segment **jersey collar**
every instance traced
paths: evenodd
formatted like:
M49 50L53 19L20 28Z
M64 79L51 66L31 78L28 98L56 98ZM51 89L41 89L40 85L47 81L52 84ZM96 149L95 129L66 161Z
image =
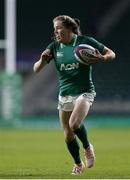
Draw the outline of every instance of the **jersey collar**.
M78 37L77 34L75 34L72 40L72 46L75 46L76 45L77 37ZM63 48L67 46L68 45L66 45L62 43L60 43L60 47ZM71 43L70 42L70 44L71 44Z

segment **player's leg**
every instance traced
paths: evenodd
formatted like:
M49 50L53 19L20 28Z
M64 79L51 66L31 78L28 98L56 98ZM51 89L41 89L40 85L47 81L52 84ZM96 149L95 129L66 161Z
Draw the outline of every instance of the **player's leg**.
M86 161L86 164L88 168L92 167L94 164L95 157L93 147L89 142L88 140L87 133L86 129L83 123L84 118L87 116L89 110L93 100L92 98L88 97L87 98L85 97L84 99L84 96L80 96L76 101L75 104L74 109L70 117L69 123L70 127L78 137L81 141L83 145L84 149L84 153ZM91 99L91 101L89 100Z
M80 148L75 135L71 128L69 126L69 120L72 112L68 112L60 110L59 109L59 113L60 121L61 125L64 131L64 135L66 144L69 151L74 160L75 165L74 166L72 172L72 174L78 174L82 173L85 167L83 163L80 158L79 150Z
M75 135L73 131L70 129L69 124L69 120L72 112L70 111L67 112L60 109L59 112L60 123L62 128L63 128L65 140L67 142L71 141L70 142L74 139L75 139Z
M69 124L70 127L73 131L79 138L83 144L83 147L86 149L89 145L89 143L87 135L87 131L83 123L83 121L87 115L90 108L90 104L87 100L86 102L86 99L82 98L83 99L77 99L75 104L74 109L70 117Z

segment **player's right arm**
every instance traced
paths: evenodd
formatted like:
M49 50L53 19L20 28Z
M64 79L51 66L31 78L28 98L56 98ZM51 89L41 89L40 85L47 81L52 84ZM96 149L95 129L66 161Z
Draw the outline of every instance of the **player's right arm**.
M51 59L52 55L50 49L47 49L43 51L41 55L39 60L34 63L33 69L35 73L37 73L42 70L40 69L44 69L43 68L47 63L48 65L48 61Z

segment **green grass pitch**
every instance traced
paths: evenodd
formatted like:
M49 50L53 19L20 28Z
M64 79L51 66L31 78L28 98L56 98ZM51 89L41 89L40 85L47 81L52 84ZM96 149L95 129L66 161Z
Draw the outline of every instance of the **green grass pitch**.
M44 129L0 129L0 178L21 179L115 179L119 178L121 179L130 178L130 128L89 128L89 137L94 145L96 154L96 159L95 166L91 169L87 169L82 175L74 176L70 174L72 168L73 162L68 152L64 142L63 134L62 130L50 129ZM82 154L82 147L81 152Z

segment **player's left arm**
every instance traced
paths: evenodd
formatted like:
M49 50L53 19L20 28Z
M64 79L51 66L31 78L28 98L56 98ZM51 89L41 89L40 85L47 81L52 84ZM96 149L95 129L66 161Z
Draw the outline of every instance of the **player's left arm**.
M93 57L90 57L88 61L91 63L89 64L92 64L102 62L108 62L114 60L116 56L114 52L110 49L105 46L104 47L102 53L98 51L100 50L96 49L94 50L96 51L95 55L91 56Z
M111 49L107 47L103 44L95 39L91 37L89 37L89 40L91 44L89 45L91 45L95 48L96 52L94 56L90 58L90 63L94 64L93 63L103 62L107 62L111 61L115 59L116 55Z
M102 53L103 61L111 61L115 59L116 55L113 51L105 46Z

